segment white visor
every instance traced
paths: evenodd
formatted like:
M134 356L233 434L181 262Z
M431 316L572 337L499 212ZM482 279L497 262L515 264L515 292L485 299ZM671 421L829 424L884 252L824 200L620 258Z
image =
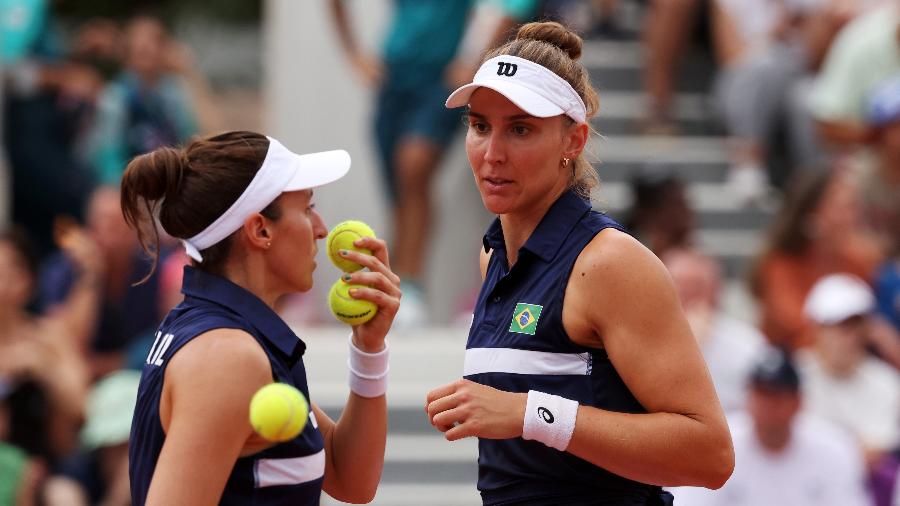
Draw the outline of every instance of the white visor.
M481 87L489 88L503 95L521 109L532 116L544 118L565 114L578 123L584 123L586 119L586 108L581 98L567 81L548 69L529 60L514 56L502 55L490 59L483 63L475 75L472 83L460 87L449 96L445 104L447 108L453 108L466 106L475 90Z
M337 150L300 155L293 153L276 140L269 137L269 147L263 164L244 191L232 205L208 227L193 237L182 241L189 256L198 262L202 262L201 251L218 243L242 227L245 220L250 216L263 210L283 192L296 191L317 187L337 180L348 172L351 162L349 154L343 150Z

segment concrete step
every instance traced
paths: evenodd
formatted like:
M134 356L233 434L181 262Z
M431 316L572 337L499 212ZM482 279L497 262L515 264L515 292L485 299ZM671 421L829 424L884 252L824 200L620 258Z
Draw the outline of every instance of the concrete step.
M602 164L631 164L662 163L683 166L689 171L695 166L702 171L714 166L722 168L727 166L729 158L726 144L721 136L678 137L664 136L632 136L604 135L593 136L593 149Z

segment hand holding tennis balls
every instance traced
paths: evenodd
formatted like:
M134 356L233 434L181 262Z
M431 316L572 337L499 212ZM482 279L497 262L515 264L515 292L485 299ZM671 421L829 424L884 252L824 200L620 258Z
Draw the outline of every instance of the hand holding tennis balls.
M360 325L365 323L376 315L378 308L376 304L368 300L360 299L356 299L349 295L349 290L356 288L362 288L362 286L349 284L342 280L338 280L331 287L328 298L330 308L334 316L339 320L350 325Z
M295 438L302 432L309 418L309 407L307 401L301 392L293 386L283 383L270 383L257 391L251 399L250 408L250 422L255 431L265 439L274 442L284 442Z
M345 272L354 272L363 268L363 266L340 256L340 250L355 251L368 255L372 254L371 250L364 248L360 248L354 245L355 241L364 237L376 237L374 232L368 225L361 221L355 220L349 220L338 224L330 231L326 239L326 246L329 257L336 267Z

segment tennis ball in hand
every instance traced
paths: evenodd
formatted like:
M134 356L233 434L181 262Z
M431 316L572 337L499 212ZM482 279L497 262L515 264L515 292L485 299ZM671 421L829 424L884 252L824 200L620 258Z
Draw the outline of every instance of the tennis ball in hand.
M363 288L363 285L354 285L345 283L343 280L338 280L331 288L328 296L329 306L332 312L337 319L350 325L357 325L364 324L377 314L377 305L371 301L359 299L355 299L349 295L349 290L355 288Z
M275 442L281 442L288 441L298 436L304 428L309 418L309 407L307 401L301 392L293 386L283 383L271 383L258 390L251 399L250 408L250 421L252 426L257 433L267 440Z
M354 246L354 241L364 237L375 237L374 231L366 224L357 220L349 220L336 225L329 233L326 240L326 244L328 255L334 265L344 272L354 272L361 269L363 266L359 264L348 260L340 256L340 250L344 250L357 251L368 255L372 254L371 250Z

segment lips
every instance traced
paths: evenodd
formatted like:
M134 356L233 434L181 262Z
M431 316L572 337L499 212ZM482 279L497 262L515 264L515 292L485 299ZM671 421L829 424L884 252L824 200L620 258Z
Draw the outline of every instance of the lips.
M482 180L483 184L487 189L492 190L501 190L509 186L514 181L497 177L483 177Z

